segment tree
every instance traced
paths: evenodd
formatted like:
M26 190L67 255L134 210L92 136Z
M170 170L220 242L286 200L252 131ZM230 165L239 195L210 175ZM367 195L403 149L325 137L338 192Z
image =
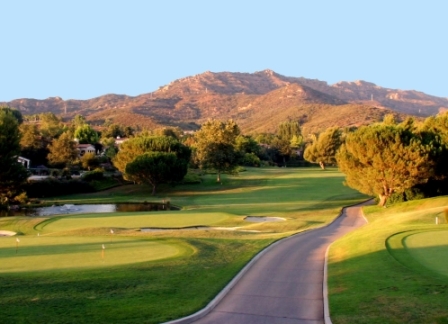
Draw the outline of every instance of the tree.
M138 137L132 138L121 144L119 151L113 159L113 163L116 168L123 173L125 179L133 181L141 181L139 176L135 177L136 172L127 173L126 168L128 164L132 162L138 157L150 152L157 152L174 153L178 159L187 165L190 159L191 151L188 147L182 144L173 138L164 136L145 136L143 137Z
M311 144L307 146L304 152L304 159L312 163L318 163L323 170L326 164L336 164L336 154L341 144L341 139L342 133L340 129L336 127L333 127L328 129L319 135Z
M36 124L22 124L19 126L19 130L21 134L20 145L22 149L34 149L36 150L43 147L42 142L40 138L40 134L39 132Z
M286 122L280 123L277 133L278 138L285 141L290 142L293 138L295 136L297 142L297 139L302 138L301 129L298 121L290 121Z
M235 143L236 137L240 134L240 130L237 124L232 119L226 122L222 122L217 120L209 120L202 125L200 130L197 131L194 136L196 141L194 145L195 151L195 158L202 169L203 168L215 169L217 172L217 182L221 182L221 173L227 171L233 171L238 164L239 156L235 148Z
M13 115L16 119L19 125L20 125L23 123L23 119L24 119L22 114L19 110L15 109L12 108L7 106L2 106L4 107L0 107L0 111L1 110L5 111Z
M272 140L271 144L271 148L275 149L277 153L276 152L275 162L280 164L281 162L286 168L286 161L288 160L292 153L292 148L289 141L285 139L282 139L278 137L277 137Z
M361 127L354 132L348 134L336 157L339 168L346 176L345 184L367 195L377 195L379 199L379 205L384 206L392 193L400 193L420 183L426 182L432 174L433 164L430 158L431 147L423 143L421 137L417 135L402 125L393 125L378 124L374 125Z
M49 140L59 137L64 131L65 130L64 126L61 121L54 113L49 112L47 113L43 113L39 115L40 123L40 130L41 134Z
M21 149L20 155L31 160L32 164L36 165L45 164L47 163L47 157L48 153L47 145L43 142L39 131L36 124L30 124L24 123L19 126L19 128L21 135L20 143Z
M78 155L75 142L72 138L72 135L68 132L64 132L60 137L52 141L48 148L49 149L48 160L50 163L55 165L70 166L74 162Z
M20 151L20 136L17 119L12 112L5 109L0 109L0 189L0 205L4 206L8 204L10 200L18 194L21 186L27 178L28 174L24 167L18 162L18 158Z
M85 117L79 114L78 114L73 118L72 123L74 129L78 129L77 128L86 124L86 120Z
M75 129L74 136L79 142L81 144L93 144L98 143L99 139L98 134L91 126L87 124L84 124L79 126Z
M95 153L90 152L86 152L80 159L80 161L83 168L88 170L89 171L93 168L98 166L99 164L99 162L97 158Z
M260 145L250 136L244 135L238 135L235 140L235 146L236 150L241 152L242 154L247 153L252 153L258 156L260 155L261 149Z
M126 165L125 173L135 181L139 183L149 183L152 187L152 195L155 195L157 186L162 183L181 181L188 171L188 160L178 158L175 153L171 152L170 153L164 152L149 152L142 155L137 156L134 160Z

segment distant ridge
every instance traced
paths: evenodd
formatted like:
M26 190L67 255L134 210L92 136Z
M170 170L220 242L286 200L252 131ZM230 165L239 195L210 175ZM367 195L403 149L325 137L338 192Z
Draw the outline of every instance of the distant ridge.
M423 117L437 114L448 109L448 99L433 96L412 90L401 90L384 88L365 81L341 82L331 85L325 82L301 77L287 77L270 70L266 70L253 73L208 72L175 80L153 92L135 96L109 94L87 100L63 100L57 96L42 100L30 99L18 99L0 104L19 109L24 115L52 112L67 120L80 113L94 124L100 125L107 119L117 123L147 129L163 126L177 126L183 129L196 129L200 123L210 118L223 119L233 118L239 123L245 132L255 132L274 131L277 124L287 119L295 119L300 120L304 128L312 132L317 132L328 126L355 126L379 120L387 113L395 113L399 119L409 115Z

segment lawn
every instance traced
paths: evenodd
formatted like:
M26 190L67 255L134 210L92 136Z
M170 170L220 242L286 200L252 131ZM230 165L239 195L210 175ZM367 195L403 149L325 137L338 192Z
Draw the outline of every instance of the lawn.
M448 323L448 312L445 301L448 297L448 265L447 240L448 228L444 216L444 211L448 205L448 196L398 204L384 208L373 206L363 208L370 223L358 230L347 235L332 245L329 256L329 278L330 310L333 323ZM439 225L435 222L438 217Z
M256 253L277 239L311 228L325 225L337 216L342 206L362 201L365 197L342 185L343 177L337 170L277 168L259 168L246 171L234 176L226 175L221 183L216 183L213 175L206 175L200 185L162 186L156 197L149 196L150 188L138 185L124 186L88 195L78 195L48 199L45 203L97 203L170 200L172 204L183 207L180 211L70 215L50 217L0 217L0 229L18 232L20 242L16 242L14 237L0 238L0 317L2 323L74 323L84 322L107 323L158 323L190 314L206 305ZM244 220L247 215L284 217L285 221L274 223L251 223ZM162 231L144 232L140 228L168 228Z

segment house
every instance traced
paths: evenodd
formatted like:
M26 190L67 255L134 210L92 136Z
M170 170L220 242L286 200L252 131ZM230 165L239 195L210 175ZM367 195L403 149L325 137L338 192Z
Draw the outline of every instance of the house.
M22 164L25 168L29 169L30 165L30 161L31 162L29 159L19 156L18 157L18 162Z
M92 153L96 154L96 149L94 145L90 144L78 144L77 146L78 154L80 157L84 155L86 153Z
M122 138L119 136L117 136L115 140L115 146L119 146L119 145L128 140L128 138Z

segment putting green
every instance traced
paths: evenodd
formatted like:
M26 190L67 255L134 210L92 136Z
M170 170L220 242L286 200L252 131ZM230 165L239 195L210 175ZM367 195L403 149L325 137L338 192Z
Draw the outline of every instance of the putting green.
M10 237L0 238L0 272L21 272L63 269L73 269L99 267L105 267L128 264L167 258L180 254L184 248L174 243L159 243L151 241L116 237L62 237L25 236L21 237Z
M448 231L427 231L417 233L407 236L403 240L403 244L409 254L417 261L424 266L432 270L442 274L448 276Z
M36 226L37 230L46 232L46 233L72 230L88 228L102 228L106 227L115 228L135 228L156 227L167 228L209 225L218 223L228 219L231 215L224 213L215 213L173 212L174 213L166 212L154 213L127 213L83 214L50 218Z

